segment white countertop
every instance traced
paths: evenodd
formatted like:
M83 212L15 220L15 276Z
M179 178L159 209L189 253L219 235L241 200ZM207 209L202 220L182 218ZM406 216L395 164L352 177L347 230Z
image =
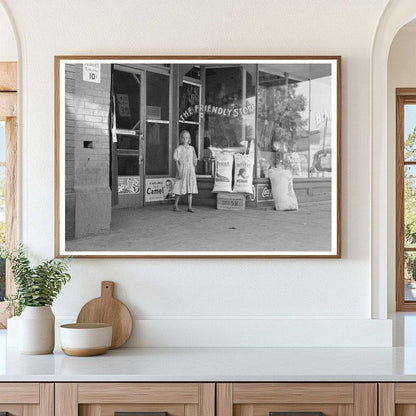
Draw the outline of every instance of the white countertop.
M98 381L133 382L202 381L211 382L236 381L416 381L416 347L379 348L121 348L96 357L69 357L56 348L55 354L45 355L21 355L14 349L7 349L5 341L5 331L0 331L0 381L32 381L55 382Z
M190 381L201 382L250 381L254 382L321 381L368 381L372 382L393 381L416 381L416 335L416 314L394 314L395 344L400 346L391 348L123 348L112 350L101 356L91 357L68 357L57 347L54 354L44 355L20 355L16 348L6 348L6 330L0 330L0 381L71 382L186 382Z

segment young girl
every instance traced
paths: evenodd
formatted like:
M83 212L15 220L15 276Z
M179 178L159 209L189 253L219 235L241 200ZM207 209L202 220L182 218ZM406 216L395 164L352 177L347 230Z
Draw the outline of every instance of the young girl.
M173 210L176 211L180 211L178 205L180 196L188 194L188 212L194 212L192 205L192 195L198 193L195 169L197 162L197 157L194 148L190 145L191 141L191 136L188 130L183 130L180 134L180 145L174 150L173 159L175 160L177 168L176 180L173 189L173 193L175 196L175 204Z

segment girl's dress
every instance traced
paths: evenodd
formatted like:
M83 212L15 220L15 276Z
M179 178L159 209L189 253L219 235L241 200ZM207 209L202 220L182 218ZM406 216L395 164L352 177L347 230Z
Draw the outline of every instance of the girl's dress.
M175 149L173 156L174 160L179 162L180 168L180 172L177 172L176 179L173 189L173 194L178 195L193 194L197 194L198 192L195 170L195 166L197 162L197 159L194 147L181 145ZM179 173L181 173L181 179L179 179Z

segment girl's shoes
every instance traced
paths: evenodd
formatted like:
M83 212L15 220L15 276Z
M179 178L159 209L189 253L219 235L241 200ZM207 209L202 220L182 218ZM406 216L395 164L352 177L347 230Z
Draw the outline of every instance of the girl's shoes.
M173 209L173 211L177 212L181 212L182 210L178 207L174 206ZM188 212L193 213L195 212L193 208L188 208Z

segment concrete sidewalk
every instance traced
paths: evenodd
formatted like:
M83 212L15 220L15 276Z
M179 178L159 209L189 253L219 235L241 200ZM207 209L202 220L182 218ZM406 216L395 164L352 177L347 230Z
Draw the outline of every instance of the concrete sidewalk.
M105 233L67 241L66 251L87 251L92 253L96 251L329 251L331 239L331 221L330 202L301 204L299 211L282 211L247 209L243 211L226 211L208 207L195 206L195 213L187 213L185 205L182 212L174 212L171 205L156 205L131 209L114 209L112 213L112 222L111 231Z

